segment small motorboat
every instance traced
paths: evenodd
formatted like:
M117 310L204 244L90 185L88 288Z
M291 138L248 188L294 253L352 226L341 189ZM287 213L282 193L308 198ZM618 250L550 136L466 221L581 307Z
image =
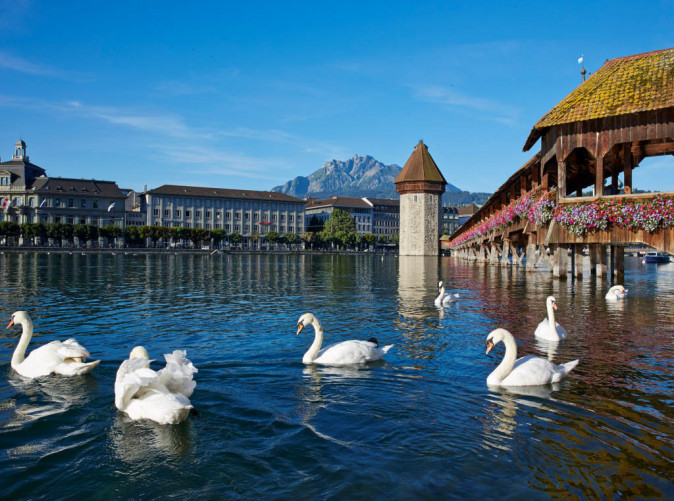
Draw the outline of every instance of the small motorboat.
M650 251L652 252L646 252L643 259L644 263L667 263L671 261L668 255L662 252Z

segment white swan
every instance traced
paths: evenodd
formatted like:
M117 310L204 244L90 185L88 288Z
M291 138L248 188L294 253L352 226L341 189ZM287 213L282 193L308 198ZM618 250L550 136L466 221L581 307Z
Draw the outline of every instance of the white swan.
M67 376L74 376L88 373L99 364L100 360L86 363L82 360L90 356L89 352L72 338L65 341L54 341L35 349L25 358L25 352L33 334L33 325L30 315L25 311L17 311L12 314L7 329L17 325L22 325L22 334L11 360L11 366L16 372L25 377L34 378L48 375L52 373Z
M315 338L313 343L303 357L303 363L308 364L315 363L329 365L339 365L360 364L381 359L393 345L389 345L379 348L377 339L372 337L369 341L353 340L345 341L332 345L321 350L323 338L323 330L321 325L317 318L311 313L306 313L299 318L298 322L297 335L303 330L303 328L309 325L313 325L315 332Z
M440 281L438 286L439 294L435 299L434 304L438 307L445 306L455 301L460 297L458 293L453 294L449 293L445 294L445 288L442 281Z
M548 317L539 323L535 331L535 337L551 341L558 341L562 339L566 339L568 335L567 331L555 320L555 315L554 311L557 310L557 306L555 298L552 295L546 298L546 302Z
M486 355L497 344L502 341L505 345L505 354L503 360L487 378L487 384L491 386L520 386L543 385L560 381L565 376L578 364L578 360L559 365L554 364L546 359L530 355L517 359L517 347L515 339L510 332L502 328L497 328L490 333L487 338L487 346Z
M166 366L157 372L149 368L150 362L148 354L144 347L138 346L131 351L129 359L122 362L117 372L115 384L115 406L134 420L149 419L162 424L175 424L185 420L193 408L189 399L196 385L192 375L198 371L186 357L186 351L176 350L171 354L165 354Z
M624 299L628 291L623 285L617 285L610 288L605 297L605 299L610 300Z

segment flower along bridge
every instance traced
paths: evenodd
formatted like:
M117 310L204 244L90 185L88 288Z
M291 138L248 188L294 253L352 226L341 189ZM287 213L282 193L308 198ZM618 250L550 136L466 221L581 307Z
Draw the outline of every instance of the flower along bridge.
M494 264L526 266L527 271L534 271L542 262L558 277L567 276L569 251L571 251L571 272L579 276L582 272L581 259L584 248L589 246L592 273L607 274L608 264L617 276L623 273L624 247L636 243L642 243L669 253L674 252L674 192L632 193L632 172L646 156L674 155L674 48L610 60L542 118L533 128L524 146L526 152L541 138L541 150L507 180L473 216L452 235L449 245L453 257Z

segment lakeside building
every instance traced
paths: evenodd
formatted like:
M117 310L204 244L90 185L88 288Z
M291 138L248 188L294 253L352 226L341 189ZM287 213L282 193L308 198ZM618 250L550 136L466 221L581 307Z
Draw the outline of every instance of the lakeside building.
M126 196L115 182L109 181L48 177L44 169L30 162L25 141L20 140L15 143L14 153L10 161L0 163L0 220L19 223L56 223L89 224L101 227L108 225L114 225L123 229L125 222L124 214Z
M334 210L337 209L343 210L351 214L354 218L356 225L356 232L362 235L368 233L372 233L373 221L373 214L372 205L360 198L342 197L336 197L320 200L312 199L308 199L305 211L305 217L307 227L314 216L321 224L325 224Z
M372 207L372 233L377 237L384 236L390 239L394 235L399 234L400 220L400 200L396 199L386 199L366 197L362 199Z
M469 218L479 210L480 206L476 205L475 203L471 203L458 208L458 218L459 216L458 225L459 227L465 223Z
M146 225L154 226L213 229L223 229L228 235L237 232L243 236L243 247L250 247L251 243L272 231L282 235L290 233L300 236L304 230L305 210L305 201L282 193L274 192L188 186L172 185L164 185L146 192Z
M356 226L356 232L362 235L367 234L372 234L378 237L383 235L389 238L399 233L400 201L395 199L386 199L366 197L362 198L336 197L321 200L309 199L305 211L305 223L307 228L314 217L321 225L326 222L335 209L343 210L351 214L354 218Z
M460 225L459 208L452 206L442 206L440 212L440 232L450 235L456 231Z

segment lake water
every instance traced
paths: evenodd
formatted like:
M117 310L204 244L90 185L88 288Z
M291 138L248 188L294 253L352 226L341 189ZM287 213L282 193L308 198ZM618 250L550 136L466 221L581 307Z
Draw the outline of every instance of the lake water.
M6 323L14 310L27 309L33 318L36 333L29 349L55 339L75 336L101 363L90 376L24 380L9 367L20 330L3 331L0 341L0 496L7 499L330 499L359 500L464 499L674 498L674 391L674 264L642 265L637 258L626 258L627 301L609 304L603 299L609 283L586 275L582 281L553 280L548 273L465 264L450 259L323 255L222 255L0 254L0 310ZM145 345L157 369L163 354L182 347L199 370L192 402L199 413L178 426L131 421L114 407L113 384L117 368L134 345ZM532 388L524 394L490 390L484 381L504 355L502 344L485 357L486 334L501 325L518 337L519 355L536 353L560 363L579 358L581 363L560 385ZM296 337L297 319L309 310L323 322L326 343L377 336L381 344L396 344L383 361L361 368L306 367L300 360L314 338L311 327ZM545 298L552 293L558 301L557 319L570 333L554 352L534 342L534 329L545 316ZM459 302L439 311L433 304L439 278L461 296Z

